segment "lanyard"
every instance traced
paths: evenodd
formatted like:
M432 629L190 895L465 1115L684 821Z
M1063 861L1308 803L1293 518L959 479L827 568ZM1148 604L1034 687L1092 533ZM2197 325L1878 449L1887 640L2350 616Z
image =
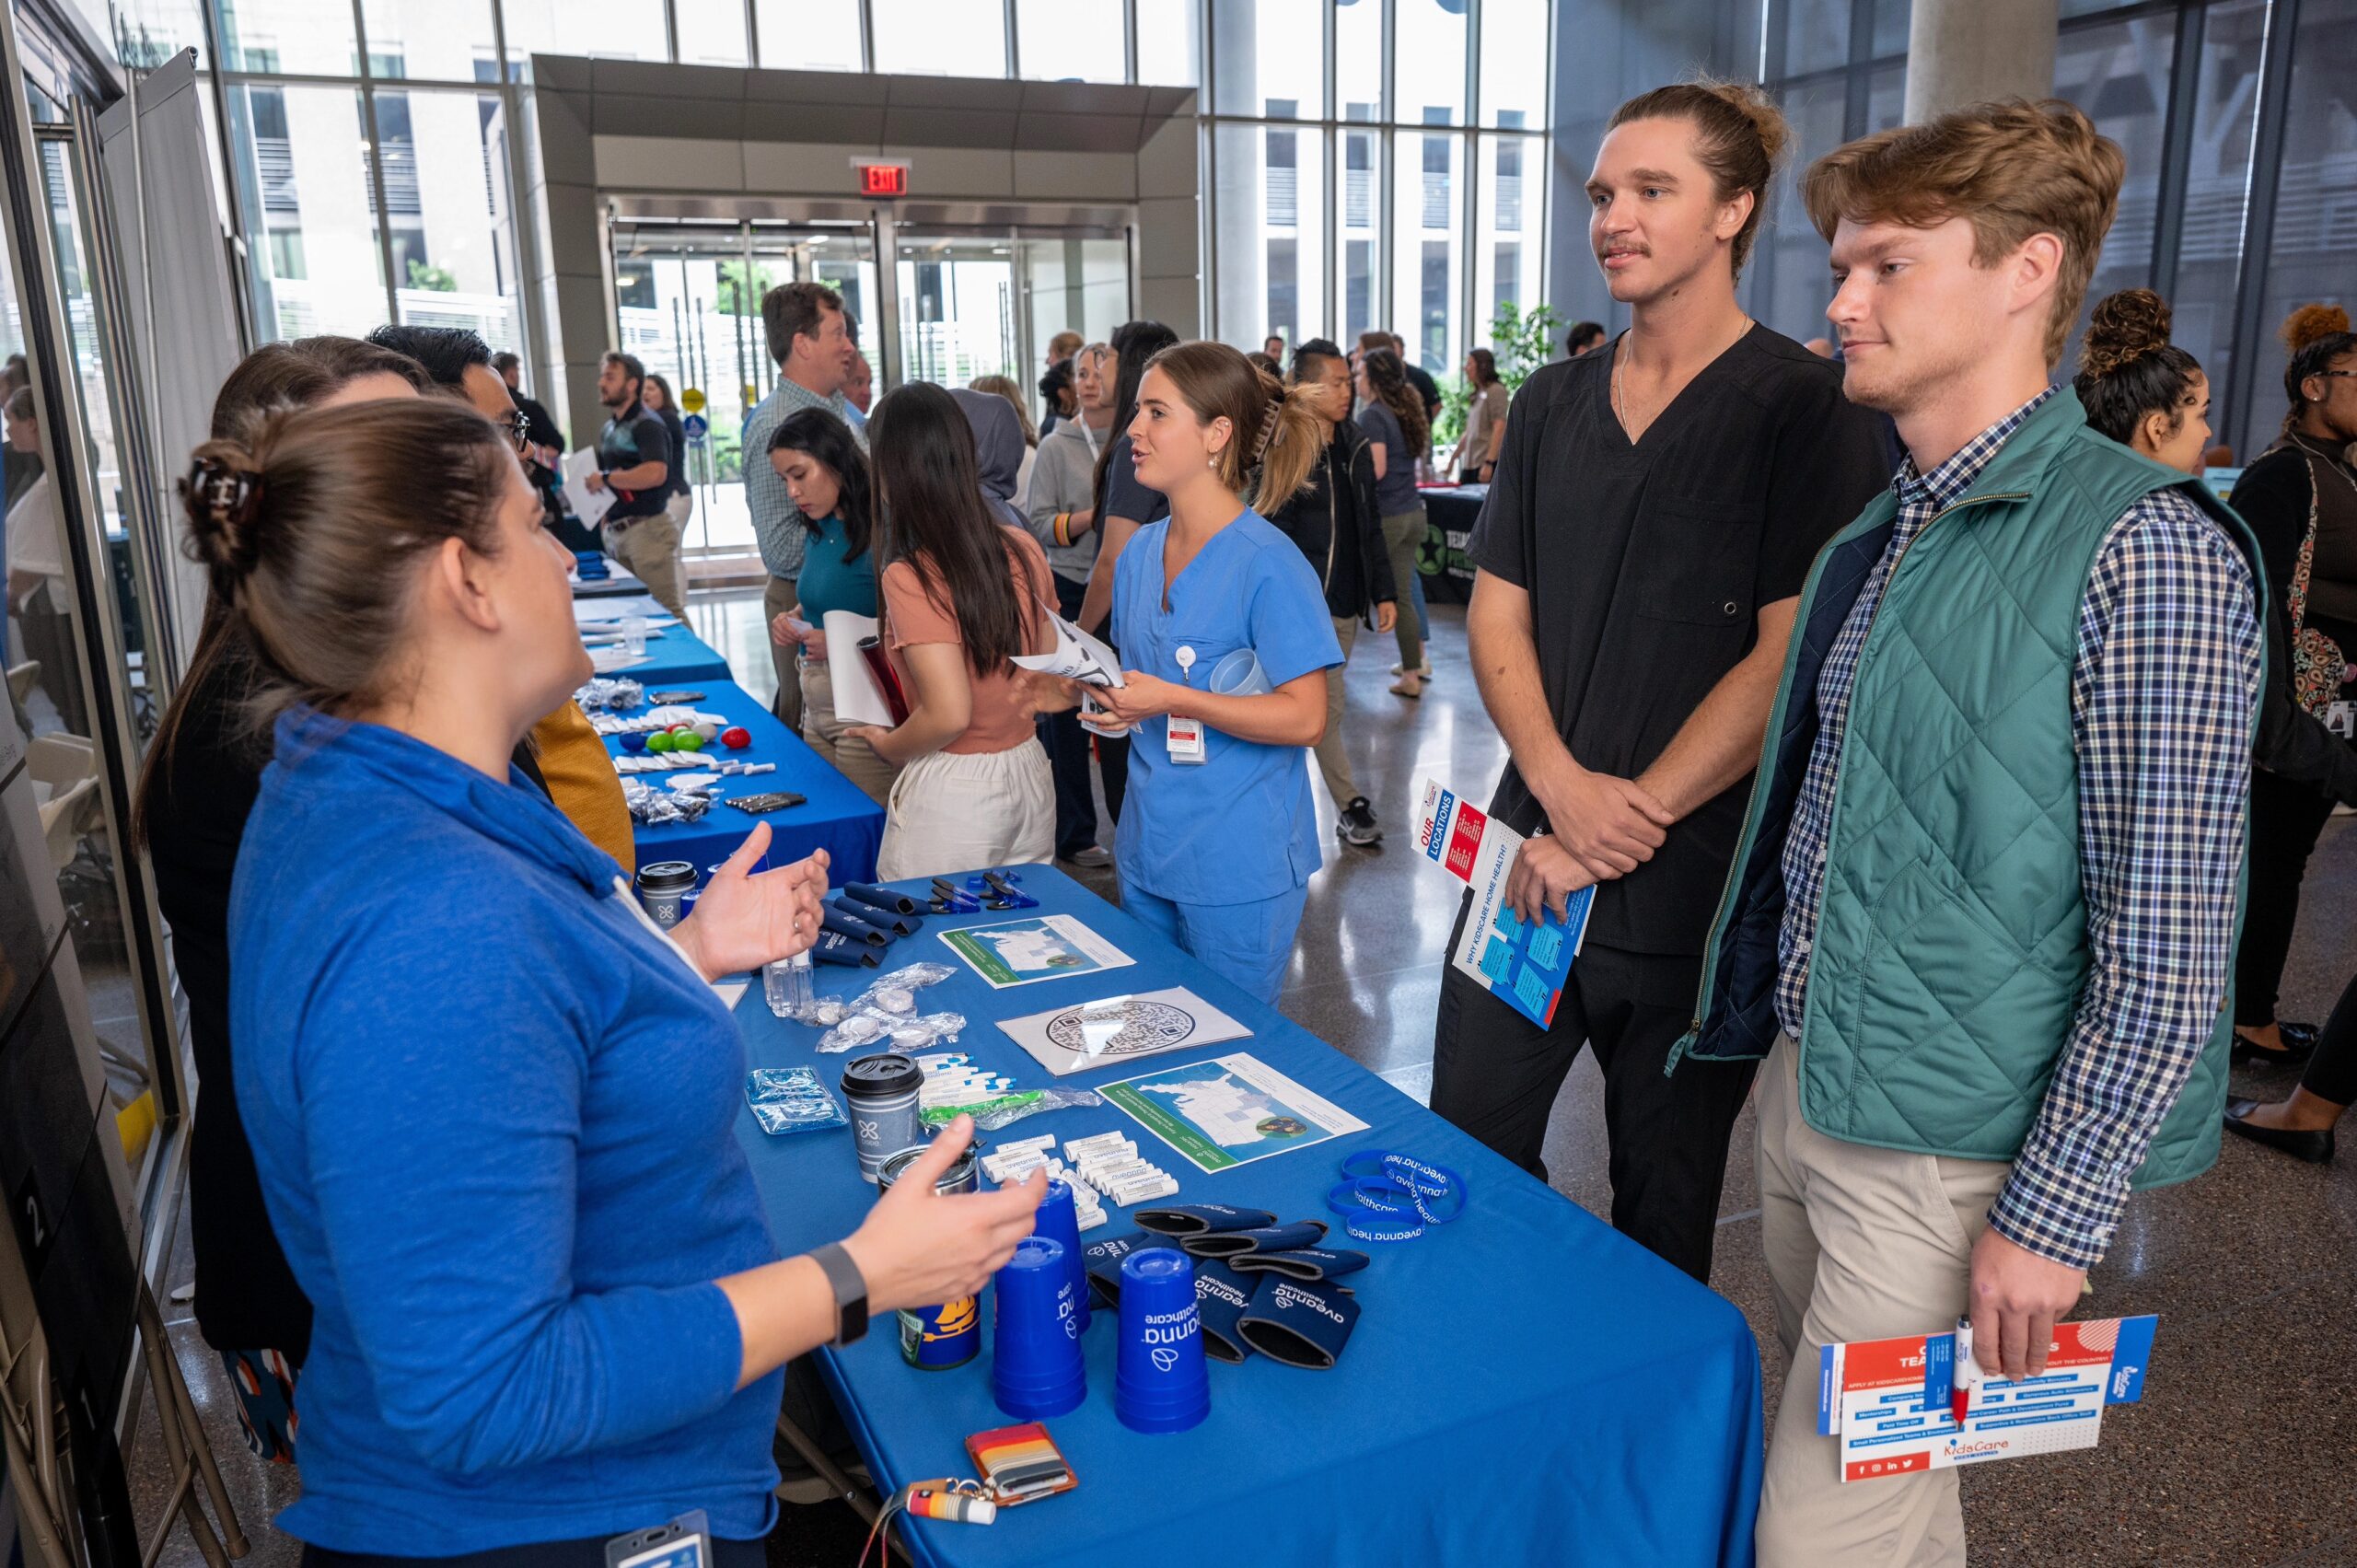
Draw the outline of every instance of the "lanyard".
M1350 1237L1366 1242L1394 1242L1416 1239L1429 1227L1451 1223L1462 1215L1469 1200L1462 1178L1450 1169L1391 1151L1362 1151L1347 1157L1341 1167L1344 1179L1330 1188L1327 1200L1329 1210L1341 1217Z

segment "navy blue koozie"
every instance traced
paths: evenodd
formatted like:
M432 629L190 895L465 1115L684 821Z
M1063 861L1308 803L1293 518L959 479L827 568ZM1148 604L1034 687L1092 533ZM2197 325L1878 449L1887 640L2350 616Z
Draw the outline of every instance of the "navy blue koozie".
M1120 1294L1120 1268L1124 1260L1134 1251L1161 1244L1158 1238L1142 1231L1086 1243L1080 1249L1085 1273L1098 1300L1108 1308L1117 1307Z
M1357 1298L1337 1284L1296 1282L1278 1274L1261 1273L1250 1307L1238 1318L1237 1332L1254 1350L1281 1364L1313 1369L1330 1369L1338 1361L1361 1311Z
M992 1389L1000 1410L1020 1421L1062 1415L1076 1408L1086 1397L1086 1369L1079 1336L1078 1295L1062 1244L1035 1235L1018 1242L1012 1259L996 1273Z
M918 900L911 896L877 884L862 883L846 883L840 892L862 904L901 914L915 914L921 910Z
M1054 1240L1062 1248L1064 1267L1075 1298L1078 1330L1086 1332L1091 1323L1090 1293L1084 1257L1080 1244L1075 1204L1071 1187L1061 1179L1050 1179L1045 1196L1036 1211L1033 1235Z
M838 934L855 942L863 942L873 947L888 946L893 938L892 934L868 923L831 903L821 903L821 925L823 930Z
M1180 1204L1142 1209L1132 1217L1143 1228L1164 1235L1180 1237L1265 1227L1275 1224L1275 1215L1271 1212L1218 1204Z
M1245 1361L1251 1349L1237 1331L1237 1321L1251 1304L1259 1280L1238 1273L1219 1260L1198 1260L1195 1263L1195 1287L1205 1354L1231 1365Z
M868 904L845 892L837 896L829 906L850 918L890 934L904 936L921 933L923 920L918 916Z
M1208 1378L1191 1259L1173 1249L1158 1247L1132 1252L1121 1264L1119 1336L1116 1357L1115 1414L1126 1427L1144 1433L1175 1432L1190 1428L1203 1421L1209 1409Z
M1190 1235L1179 1239L1181 1248L1198 1258L1233 1258L1246 1253L1285 1252L1316 1246L1324 1237L1328 1228L1323 1222L1312 1220L1247 1229Z
M1367 1267L1370 1255L1357 1250L1306 1248L1290 1250L1251 1252L1225 1260L1240 1274L1261 1272L1279 1273L1296 1280L1314 1282L1336 1280Z
M823 921L821 933L809 951L814 961L855 968L877 966L877 949L863 939L855 939L834 931L823 929Z

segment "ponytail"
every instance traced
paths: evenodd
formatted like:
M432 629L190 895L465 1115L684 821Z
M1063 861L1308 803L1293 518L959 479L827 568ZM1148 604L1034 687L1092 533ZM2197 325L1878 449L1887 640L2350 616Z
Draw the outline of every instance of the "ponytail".
M1255 440L1261 449L1250 503L1264 517L1283 507L1303 487L1319 459L1326 439L1326 422L1310 405L1308 393L1299 386L1287 390L1262 371L1261 377L1275 395L1265 404L1262 426Z

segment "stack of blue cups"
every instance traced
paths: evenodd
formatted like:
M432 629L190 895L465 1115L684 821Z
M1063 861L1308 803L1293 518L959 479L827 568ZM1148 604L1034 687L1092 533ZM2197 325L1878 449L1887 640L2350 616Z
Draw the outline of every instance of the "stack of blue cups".
M1062 1246L1078 1305L1078 1329L1085 1333L1092 1321L1084 1253L1080 1245L1075 1202L1071 1188L1061 1179L1050 1179L1045 1196L1036 1212L1034 1235L1058 1242Z
M1143 1433L1178 1432L1198 1425L1209 1412L1208 1379L1191 1260L1177 1249L1153 1248L1130 1254L1121 1264L1119 1342L1117 1347L1116 1414L1124 1425Z
M1078 1407L1086 1396L1086 1370L1079 1333L1080 1299L1086 1292L1074 1284L1065 1249L1058 1241L1034 1236L1018 1242L1013 1257L995 1275L995 1316L992 1380L993 1396L1001 1411L1018 1420L1035 1420L1064 1414Z

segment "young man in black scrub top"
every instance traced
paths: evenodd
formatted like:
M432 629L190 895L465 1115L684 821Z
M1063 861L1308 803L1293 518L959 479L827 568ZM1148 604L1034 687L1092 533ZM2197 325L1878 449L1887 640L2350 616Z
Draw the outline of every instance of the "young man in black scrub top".
M1596 352L1541 368L1517 396L1472 551L1478 571L1468 622L1482 698L1512 753L1491 812L1531 838L1511 876L1507 898L1527 918L1595 884L1590 923L1550 1028L1542 1029L1451 967L1445 974L1436 1034L1432 1109L1543 1179L1542 1146L1556 1093L1584 1041L1603 1069L1615 1226L1699 1279L1707 1279L1729 1133L1752 1078L1749 1065L1704 1064L1666 1076L1668 1051L1693 1017L1704 940L1727 876L1799 592L1817 549L1883 484L1888 472L1874 417L1842 401L1840 368L1747 318L1734 293L1788 134L1778 111L1747 87L1687 84L1642 94L1615 114L1588 183L1592 242L1613 296L1631 307L1631 330Z

